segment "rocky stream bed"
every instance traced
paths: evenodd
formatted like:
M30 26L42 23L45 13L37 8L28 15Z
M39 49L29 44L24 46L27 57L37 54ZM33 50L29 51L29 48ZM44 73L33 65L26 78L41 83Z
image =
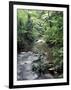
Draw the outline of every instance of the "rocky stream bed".
M38 54L33 53L32 51L27 51L29 52L21 52L21 53L17 55L17 80L30 80L43 79L51 79L54 77L52 75L48 73L40 76L39 78L39 76L36 72L32 71L32 65L34 61L37 61L40 55Z

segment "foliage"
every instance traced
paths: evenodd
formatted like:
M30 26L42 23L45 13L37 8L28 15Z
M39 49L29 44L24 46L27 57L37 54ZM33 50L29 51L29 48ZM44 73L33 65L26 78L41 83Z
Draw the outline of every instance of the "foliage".
M35 44L39 39L43 39L44 40L46 44L46 48L47 52L49 52L48 49L48 47L51 53L52 60L51 60L53 65L49 68L53 68L54 66L54 70L59 74L61 78L63 71L63 12L61 11L55 11L39 10L28 10L18 9L17 12L17 51L19 52L24 51L28 51L32 50L33 46L35 46ZM37 68L33 63L33 65L35 72L40 72L38 71L44 72L42 71L47 72L49 64L47 66L46 62L45 64L43 60L42 63L40 59L37 66ZM43 47L44 49L44 44ZM45 50L44 51L45 53Z
M27 9L27 11L22 10L18 10L17 15L17 23L18 21L17 28L17 37L18 35L17 40L17 45L18 49L17 47L18 51L18 52L23 50L27 50L31 48L31 44L32 45L34 41L34 37L32 32L33 24L31 19L30 14Z
M53 12L50 17L51 19L51 21L55 21L50 23L52 24L51 25L49 31L47 31L48 34L44 37L46 37L46 41L48 45L51 49L52 54L53 58L53 63L56 71L60 74L61 73L62 75L63 71L63 13L61 12Z

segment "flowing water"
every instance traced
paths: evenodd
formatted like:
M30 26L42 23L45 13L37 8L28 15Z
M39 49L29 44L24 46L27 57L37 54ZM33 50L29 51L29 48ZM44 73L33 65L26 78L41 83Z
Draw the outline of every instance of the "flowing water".
M17 55L17 80L29 80L42 79L47 79L51 78L52 80L53 76L52 75L48 73L46 74L44 75L46 76L43 75L39 77L39 75L35 72L32 70L32 66L33 62L38 60L40 55L41 54L37 54L34 52L35 50L34 51L22 52L21 53ZM43 58L48 58L46 56ZM43 47L40 47L41 45L39 47L41 48ZM43 50L42 49L42 51L43 51ZM47 56L48 56L48 55L47 54Z

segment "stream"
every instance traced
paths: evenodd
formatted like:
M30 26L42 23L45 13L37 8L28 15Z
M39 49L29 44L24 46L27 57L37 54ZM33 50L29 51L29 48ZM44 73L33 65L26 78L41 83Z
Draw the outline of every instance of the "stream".
M39 54L36 54L31 51L27 51L29 52L21 52L21 53L17 55L17 80L30 80L43 79L51 79L54 77L52 75L48 73L48 74L43 75L40 77L39 78L38 74L33 71L32 70L32 65L33 61L37 61L39 57Z

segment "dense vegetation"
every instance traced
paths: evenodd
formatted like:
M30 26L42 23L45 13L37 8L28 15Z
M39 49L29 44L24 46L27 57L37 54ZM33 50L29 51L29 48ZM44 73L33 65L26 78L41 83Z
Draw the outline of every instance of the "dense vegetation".
M17 49L18 53L23 52L32 51L36 53L39 53L40 55L39 60L35 63L38 63L37 67L33 61L33 68L31 69L38 73L46 73L48 72L52 74L56 78L63 77L63 12L59 11L53 11L37 10L28 10L18 9L17 12ZM42 60L44 59L44 54L46 57L46 61ZM37 43L38 40L41 40L40 44ZM49 61L47 64L47 60L49 60ZM43 58L40 57L43 56ZM46 52L46 56L45 54Z

